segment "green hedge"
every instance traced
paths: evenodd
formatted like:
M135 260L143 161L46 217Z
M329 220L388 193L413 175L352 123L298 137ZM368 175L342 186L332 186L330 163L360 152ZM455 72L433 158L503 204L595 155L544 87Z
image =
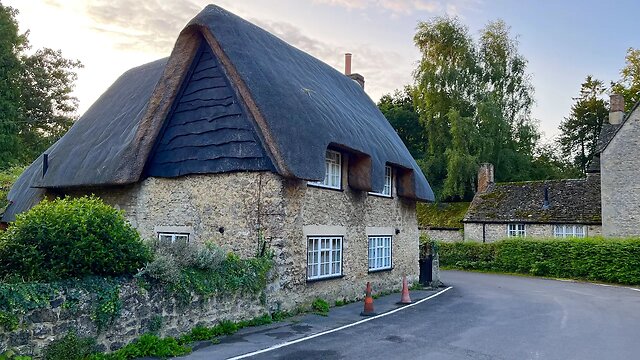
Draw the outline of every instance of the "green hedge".
M619 239L586 238L582 239L551 240L521 239L505 240L492 243L476 243L472 242L452 243L439 243L440 265L445 268L528 274L539 276L578 279L636 285L640 284L640 239Z

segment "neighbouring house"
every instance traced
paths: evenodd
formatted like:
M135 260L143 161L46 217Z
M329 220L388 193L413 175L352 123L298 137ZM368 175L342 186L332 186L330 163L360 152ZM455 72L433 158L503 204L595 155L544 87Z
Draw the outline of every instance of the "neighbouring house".
M45 197L95 195L121 209L143 237L163 241L214 242L246 258L257 254L260 239L265 239L276 255L276 267L267 292L269 306L287 309L318 297L330 300L360 296L368 280L380 291L398 287L404 273L412 280L418 278L418 231L415 202L435 199L429 183L390 124L363 90L364 77L350 73L350 54L346 59L346 75L251 23L212 4L195 17L180 33L171 56L126 71L82 116L65 135L36 160L15 183L8 196L10 203L1 219L7 223Z
M602 235L602 228L600 189L600 171L588 171L585 179L573 179L500 183L494 183L494 169L492 164L481 164L478 174L478 187L477 192L463 220L464 226L464 239L469 241L490 242L510 237L580 237Z
M605 237L621 237L640 236L640 152L640 111L637 103L628 114L624 115L624 99L622 95L612 94L610 98L610 110L609 119L603 125L599 139L598 154L594 159L593 168L599 169L601 173L602 189L601 197L602 205L602 232Z
M429 239L446 242L456 242L463 241L463 225L462 221L470 204L469 202L440 202L436 203L417 203L417 212L418 224L421 235L426 235Z

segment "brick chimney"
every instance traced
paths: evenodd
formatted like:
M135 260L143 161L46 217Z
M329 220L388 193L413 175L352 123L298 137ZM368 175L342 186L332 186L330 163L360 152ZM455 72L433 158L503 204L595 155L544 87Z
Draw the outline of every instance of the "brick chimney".
M355 81L364 89L364 85L365 81L363 76L357 73L352 73L352 65L351 67L352 54L350 53L346 53L345 56L345 75Z
M478 178L477 193L483 193L487 191L490 185L494 184L494 168L493 164L488 163L484 163L480 165L478 172Z
M617 94L610 94L610 106L609 119L609 123L613 125L617 125L621 123L624 116L624 99L623 95Z

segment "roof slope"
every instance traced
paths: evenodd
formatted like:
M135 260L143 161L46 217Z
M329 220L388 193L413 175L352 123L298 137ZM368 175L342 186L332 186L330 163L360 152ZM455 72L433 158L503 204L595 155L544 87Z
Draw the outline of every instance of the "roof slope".
M590 175L587 179L555 180L514 183L499 183L491 185L487 192L476 194L466 215L463 222L490 222L556 223L601 224L600 176ZM548 207L544 206L544 189L547 188L549 202Z

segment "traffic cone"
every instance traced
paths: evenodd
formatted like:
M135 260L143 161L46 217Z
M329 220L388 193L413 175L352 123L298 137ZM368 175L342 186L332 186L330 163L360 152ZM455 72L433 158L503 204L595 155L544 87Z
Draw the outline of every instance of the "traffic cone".
M367 282L364 303L364 308L363 312L360 313L361 316L372 316L377 315L374 310L373 299L371 295L371 286L370 282Z
M401 298L400 302L398 304L406 305L407 304L411 304L412 302L409 293L409 291L406 276L404 274L403 278Z

